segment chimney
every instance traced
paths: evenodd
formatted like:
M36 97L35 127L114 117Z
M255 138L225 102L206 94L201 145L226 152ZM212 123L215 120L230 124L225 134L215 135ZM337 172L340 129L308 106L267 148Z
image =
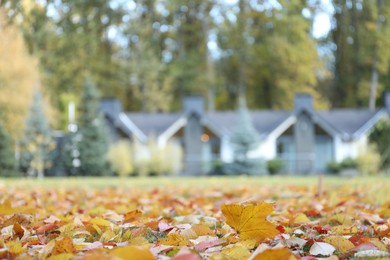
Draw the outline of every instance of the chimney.
M189 97L185 97L183 101L183 112L188 113L197 113L198 115L202 115L204 111L204 98L201 96L187 96Z
M295 95L294 102L294 110L296 113L301 111L304 110L309 111L313 111L313 99L311 95L306 93L298 93Z
M119 116L119 115L122 111L122 106L119 100L115 98L103 98L100 102L99 108L102 113L106 116L107 116L111 119L114 119Z
M390 117L390 91L386 91L384 94L384 106Z

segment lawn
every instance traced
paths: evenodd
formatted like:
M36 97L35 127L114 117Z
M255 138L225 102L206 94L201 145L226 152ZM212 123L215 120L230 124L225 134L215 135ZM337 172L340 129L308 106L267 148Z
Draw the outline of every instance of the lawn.
M324 177L320 186L318 177L243 177L207 177L106 178L48 178L43 180L27 179L0 179L0 258L31 257L35 259L92 259L96 258L115 259L178 259L182 257L194 259L273 259L294 259L328 256L347 257L384 256L390 247L390 176L351 178Z

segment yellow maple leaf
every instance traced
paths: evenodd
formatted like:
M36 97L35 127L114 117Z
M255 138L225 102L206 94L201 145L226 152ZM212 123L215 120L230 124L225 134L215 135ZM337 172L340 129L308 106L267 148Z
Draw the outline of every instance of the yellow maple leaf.
M240 246L235 246L233 247L224 249L221 253L225 258L223 259L247 259L250 257L250 253L248 249L244 247Z
M352 242L345 238L341 236L330 236L325 238L324 237L324 242L328 243L335 247L336 249L342 253L345 253L355 247L355 246Z
M8 248L8 253L10 254L11 258L13 258L18 255L28 250L24 247L23 248L21 242L17 241L11 241L6 243L6 247Z
M174 233L170 233L172 234L168 234L168 235L165 239L161 240L160 239L160 244L164 245L177 246L190 246L191 244L189 240L183 236L179 235L181 234Z
M56 255L66 253L73 253L76 251L75 247L71 238L67 236L66 236L61 239L56 240L55 243L55 244L51 252L51 255Z
M124 260L154 260L155 258L151 252L147 249L141 247L133 246L127 246L123 247L118 247L112 250L111 254L120 258Z
M282 259L289 260L293 260L297 259L294 255L289 249L285 248L280 248L278 249L269 249L257 255L252 259L255 260L277 260Z
M263 241L268 238L272 238L279 233L275 225L266 220L267 215L269 215L273 210L272 205L264 202L256 205L248 205L244 206L239 204L230 204L222 206L222 212L226 219L226 223L234 229L239 235L241 239L253 239L259 242Z
M355 234L359 232L359 230L354 226L341 225L337 226L333 226L331 229L332 232L342 235L346 235Z
M294 221L294 223L299 224L310 222L310 219L306 216L307 215L303 213L299 213L295 216Z
M96 225L100 227L109 227L111 226L111 222L107 220L100 218L94 218L89 221L89 223Z

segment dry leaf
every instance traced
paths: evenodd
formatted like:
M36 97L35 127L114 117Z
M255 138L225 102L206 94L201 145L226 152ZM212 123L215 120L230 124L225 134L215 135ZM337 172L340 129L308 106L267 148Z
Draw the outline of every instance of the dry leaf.
M347 239L341 236L331 236L324 238L324 242L328 243L332 245L339 251L342 253L345 253L355 247L353 243Z
M147 249L141 247L133 246L126 246L124 247L118 247L112 250L111 254L116 256L122 259L123 260L153 260L155 259L152 253Z
M254 257L254 260L282 260L280 259L289 260L295 260L297 259L295 256L289 249L285 248L281 248L277 249L268 249L263 252L259 254Z
M256 205L250 205L244 206L237 204L223 205L222 210L223 215L226 217L226 223L230 226L239 234L240 238L245 239L254 239L258 242L264 241L265 239L272 238L279 233L275 225L266 220L267 215L269 215L273 210L272 205L264 202Z
M324 256L328 256L332 254L336 249L331 245L327 243L321 242L314 242L310 249L309 253L314 256L318 256L319 255Z

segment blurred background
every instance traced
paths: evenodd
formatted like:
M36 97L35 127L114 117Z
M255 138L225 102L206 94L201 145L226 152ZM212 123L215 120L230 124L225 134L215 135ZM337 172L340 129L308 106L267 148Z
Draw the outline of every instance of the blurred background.
M150 113L174 112L181 111L183 98L197 94L204 98L206 111L229 110L236 109L241 97L249 109L290 110L294 108L294 96L298 91L312 95L315 109L352 108L375 110L384 106L383 93L390 90L390 0L207 0L151 0L135 1L111 0L0 0L0 121L8 134L12 149L19 164L17 168L35 175L53 166L54 154L47 161L44 150L56 150L56 130L60 139L66 134L82 130L83 123L75 125L75 121L85 121L84 125L90 124L86 110L96 109L98 103L88 106L85 101L108 97L119 99L123 110ZM72 147L72 157L78 157L79 149ZM77 139L69 138L70 146L75 146ZM71 164L77 168L80 163L73 158ZM30 150L29 154L23 154L23 150ZM29 125L36 130L28 131ZM87 150L97 150L88 146ZM48 136L55 140L47 141Z

